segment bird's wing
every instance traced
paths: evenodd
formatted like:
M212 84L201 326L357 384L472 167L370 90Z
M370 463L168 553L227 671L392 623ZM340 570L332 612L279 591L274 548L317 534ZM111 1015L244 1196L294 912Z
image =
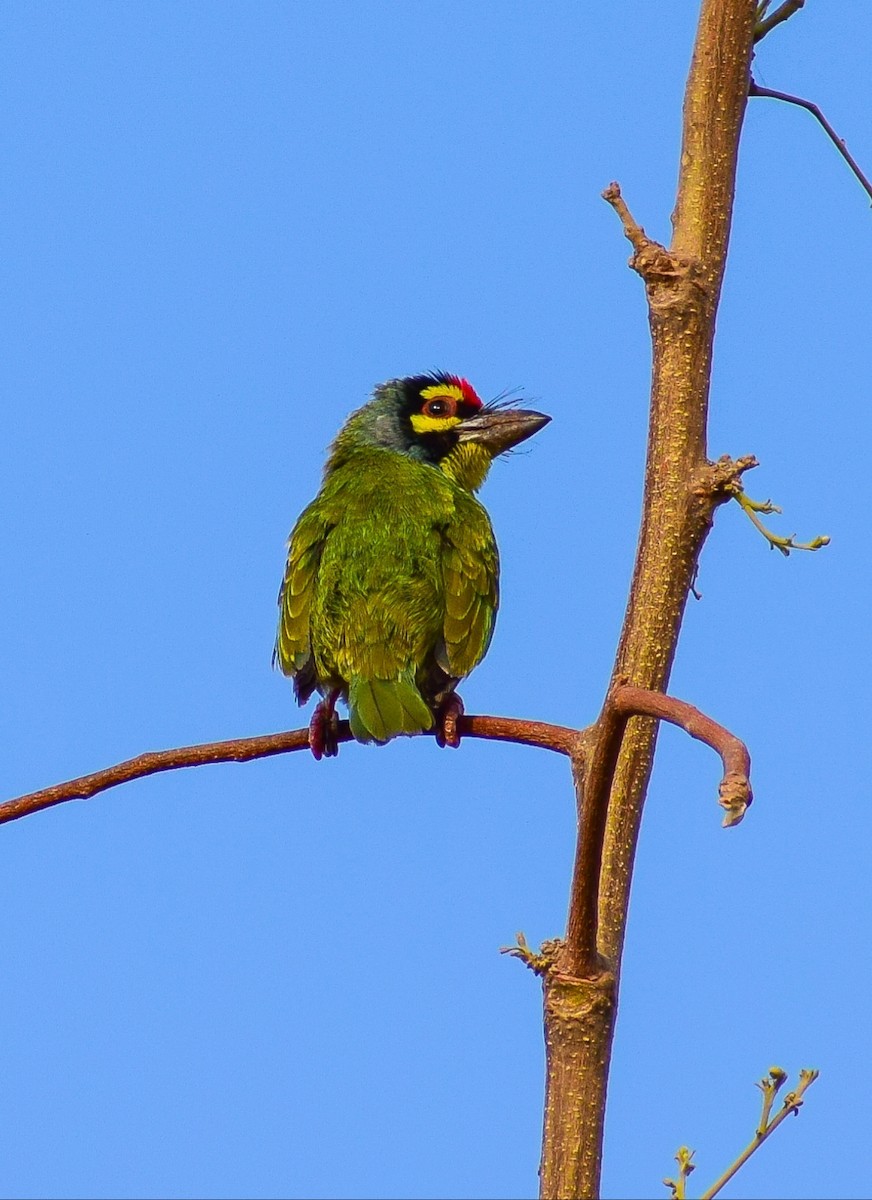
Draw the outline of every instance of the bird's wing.
M312 675L311 686L297 688L306 692L304 700L315 686L310 641L310 613L320 561L332 523L319 507L317 501L304 510L291 533L287 564L278 599L280 614L273 661L286 675L299 676L302 671Z
M468 504L464 504L461 519L451 523L443 534L442 566L445 610L442 645L437 648L437 662L446 673L457 680L468 675L484 656L490 644L498 603L498 587L499 567L497 547L489 519L484 508L471 496Z

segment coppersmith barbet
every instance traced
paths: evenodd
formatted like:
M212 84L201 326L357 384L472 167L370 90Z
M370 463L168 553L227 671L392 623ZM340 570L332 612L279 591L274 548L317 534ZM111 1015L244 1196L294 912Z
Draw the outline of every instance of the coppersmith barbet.
M315 758L336 753L335 704L340 697L347 702L351 732L358 741L384 743L397 735L417 733L434 727L441 743L457 745L456 718L463 709L455 687L482 659L490 644L498 603L498 551L488 514L473 493L482 486L494 458L540 430L550 418L534 411L483 404L468 380L438 372L393 380L376 387L370 402L351 414L330 449L320 492L299 518L291 534L287 564L279 597L279 624L273 661L293 680L297 701L304 705L316 689L322 697L310 724L310 742Z

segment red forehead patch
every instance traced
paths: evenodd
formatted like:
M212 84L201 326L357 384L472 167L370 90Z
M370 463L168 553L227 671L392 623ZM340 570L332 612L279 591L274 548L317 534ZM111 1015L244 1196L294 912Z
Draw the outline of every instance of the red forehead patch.
M469 405L475 408L482 408L482 402L472 385L467 379L453 375L445 377L459 388L461 392L463 400Z

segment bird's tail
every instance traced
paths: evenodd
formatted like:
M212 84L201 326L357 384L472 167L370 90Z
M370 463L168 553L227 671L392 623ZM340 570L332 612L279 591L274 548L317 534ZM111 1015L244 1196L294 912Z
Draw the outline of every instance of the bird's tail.
M398 679L366 679L356 676L350 681L348 699L350 729L357 741L383 743L400 734L413 734L432 728L434 717L415 684L413 674L409 672Z

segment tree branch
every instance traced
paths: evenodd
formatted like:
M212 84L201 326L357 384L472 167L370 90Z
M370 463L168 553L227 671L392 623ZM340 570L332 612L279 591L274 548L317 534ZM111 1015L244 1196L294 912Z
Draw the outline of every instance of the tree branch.
M739 140L747 100L758 8L756 0L703 0L685 95L682 146L671 245L667 248L648 238L612 185L604 195L619 215L634 252L631 265L645 281L653 352L649 431L641 528L628 603L603 716L589 737L583 769L576 772L579 813L585 813L590 770L611 781L598 881L597 979L568 979L559 959L578 954L578 947L557 951L557 968L544 974L546 1041L546 1112L540 1173L542 1197L596 1197L599 1193L600 1152L617 985L637 838L653 757L658 722L647 715L628 722L608 708L608 697L620 683L660 693L666 690L687 598L715 509L732 495L730 485L754 460L708 462L706 440L708 400L715 323L729 240ZM590 842L602 821L602 802L597 802ZM588 870L595 870L596 855L591 845ZM584 943L579 958L593 958ZM615 743L621 746L612 770Z
M840 138L837 133L816 104L798 96L759 86L752 78L749 88L749 96L756 97L772 98L804 108L811 113L820 124L863 188L872 200L872 184L848 150L844 139Z
M648 298L653 357L651 405L642 526L627 611L616 658L612 686L625 682L656 692L665 692L696 562L711 526L715 508L731 496L736 478L755 463L752 458L708 462L706 442L708 400L715 319L726 260L740 132L748 94L756 9L755 0L703 0L685 97L682 146L671 246L634 264L644 278ZM641 717L626 728L616 770L604 848L600 903L600 951L617 967L623 943L633 858L656 737L656 723Z
M119 785L157 773L182 768L229 762L244 762L309 748L309 729L299 729L286 732L203 744L156 752L148 752L105 769L10 800L0 805L0 825L70 800L86 799ZM462 737L502 741L548 749L572 757L580 752L582 733L571 728L526 720L488 716L464 716L459 719L458 728ZM338 742L352 741L347 720L339 723Z

